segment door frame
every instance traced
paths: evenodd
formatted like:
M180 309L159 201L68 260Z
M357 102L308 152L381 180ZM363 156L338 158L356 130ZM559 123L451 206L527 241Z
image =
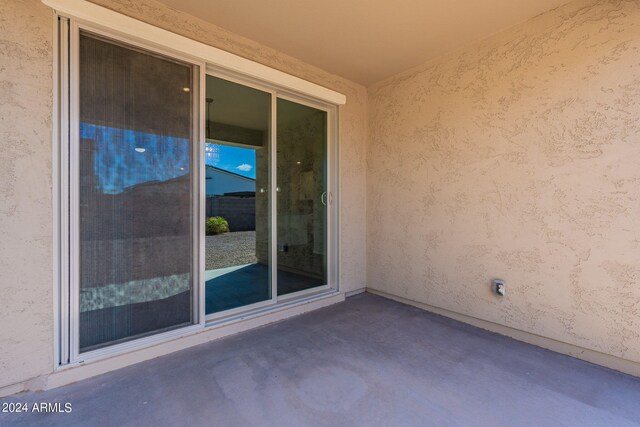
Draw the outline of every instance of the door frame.
M267 307L277 307L290 302L338 290L338 233L337 222L338 206L337 132L337 107L314 99L279 88L275 85L253 79L208 63L205 74L271 94L270 151L269 155L270 161L269 201L270 207L270 241L269 246L271 298L268 300L204 316L208 325L218 324L220 320L231 320L242 317ZM289 294L278 296L277 265L277 197L273 197L277 192L277 99L283 99L323 111L327 114L326 132L327 156L327 222L325 232L327 243L327 259L326 264L327 284ZM204 238L201 247L201 257L205 255ZM201 299L205 299L205 285L201 290ZM206 203L205 194L201 194L202 203ZM204 153L204 139L201 151ZM204 177L202 183L205 187Z
M54 283L54 370L62 370L140 350L215 328L220 328L245 320L287 309L340 293L339 284L339 244L338 103L344 102L344 94L326 95L328 90L296 78L313 89L302 92L294 91L286 74L277 71L275 81L285 79L288 83L284 86L218 65L202 57L160 46L155 42L93 22L75 18L71 15L56 14L54 30L55 49L54 68L54 154L55 237L54 248L56 260ZM81 353L79 351L79 258L78 175L79 111L78 80L79 65L78 54L80 30L99 35L107 39L194 65L199 69L194 78L194 135L193 172L196 179L192 180L193 208L196 224L193 228L192 321L190 325ZM205 251L204 226L206 198L204 157L205 139L205 79L208 74L271 93L271 151L270 192L276 194L277 98L285 99L325 111L327 115L327 225L325 230L327 242L327 285L277 297L277 243L274 237L277 233L276 197L272 197L270 209L272 230L270 246L272 297L267 304L247 306L205 316L204 292ZM314 90L326 99L309 96ZM123 16L130 26L131 21L147 25ZM85 7L103 9L98 6L89 4ZM335 104L325 99L338 100ZM50 3L68 3L62 0ZM103 13L120 15L111 11Z
M68 228L62 232L61 236L68 236L68 251L61 267L68 270L68 289L65 293L68 299L67 308L68 318L64 322L68 328L67 345L60 345L61 350L65 349L69 364L83 363L88 360L99 359L175 337L204 326L204 319L199 308L202 304L198 290L201 281L200 254L198 249L199 234L204 232L204 224L199 221L192 228L192 257L191 285L192 299L191 324L163 332L154 333L120 343L81 353L79 343L80 308L79 259L80 238L79 233L79 145L80 141L79 130L80 125L79 114L79 53L80 33L84 32L96 35L110 41L192 65L194 69L193 81L194 95L192 108L193 116L192 154L191 165L193 169L191 187L192 194L196 195L202 192L199 179L192 179L199 174L201 158L199 141L203 138L204 132L202 117L202 95L205 63L187 56L183 56L147 43L120 35L88 23L71 20L69 25L68 48L68 96L66 103L68 107L68 113L60 112L61 117L60 124L66 126L68 133L68 146L61 145L61 176L65 176L67 199L61 200L62 216L67 218L65 222ZM191 201L191 211L195 213L202 211L199 198L193 197Z

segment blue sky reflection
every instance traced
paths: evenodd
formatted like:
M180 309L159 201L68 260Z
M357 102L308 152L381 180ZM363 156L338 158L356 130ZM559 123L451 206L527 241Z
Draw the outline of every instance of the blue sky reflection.
M93 140L95 144L93 148L93 166L96 179L97 190L107 194L117 194L129 187L152 181L166 181L190 173L190 139L98 125L82 122L80 126L80 140ZM256 150L218 144L206 143L205 164L255 179Z

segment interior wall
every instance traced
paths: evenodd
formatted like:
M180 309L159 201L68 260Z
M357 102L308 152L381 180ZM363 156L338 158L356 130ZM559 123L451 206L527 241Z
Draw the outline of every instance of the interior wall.
M369 89L370 133L367 183L368 287L395 296L513 328L633 362L640 362L640 122L640 7L639 1L579 1L549 12L488 39L382 81ZM506 297L497 297L490 290L492 278L506 279Z
M0 134L3 153L0 157L0 281L3 293L0 299L0 379L0 386L6 394L10 385L52 372L53 366L53 269L52 130L53 11L37 0L0 0L0 87ZM364 288L366 270L365 225L362 219L365 215L366 89L362 86L326 72L186 14L172 10L153 0L95 0L96 3L141 20L234 53L343 93L347 96L348 103L340 111L341 212L341 263L340 276L342 290L348 292Z

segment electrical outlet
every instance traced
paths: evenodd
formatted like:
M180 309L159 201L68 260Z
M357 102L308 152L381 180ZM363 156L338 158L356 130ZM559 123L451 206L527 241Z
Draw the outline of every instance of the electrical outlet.
M493 290L496 294L501 296L505 296L506 292L506 286L504 281L500 279L494 279L492 283L493 287L492 285Z

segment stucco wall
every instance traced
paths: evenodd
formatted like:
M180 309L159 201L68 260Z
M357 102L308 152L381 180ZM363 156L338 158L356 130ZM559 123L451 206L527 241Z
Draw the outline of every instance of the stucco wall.
M640 5L638 1L576 1L476 44L380 82L369 89L370 144L368 150L368 287L394 295L533 333L635 362L640 360ZM499 298L489 291L494 277L506 279L507 297Z
M0 0L0 117L0 276L0 387L49 372L53 368L52 225L51 129L52 123L52 12L36 0Z
M0 281L2 292L0 307L0 387L9 385L51 372L53 365L53 296L52 144L51 133L52 120L53 12L38 0L0 0L0 133L3 152L0 158ZM341 109L340 126L341 148L341 228L342 254L341 282L344 292L364 288L366 271L365 224L362 219L365 215L366 91L364 87L333 75L193 17L170 9L152 0L134 1L100 0L94 2L149 23L226 50L341 92L347 96L348 104Z

